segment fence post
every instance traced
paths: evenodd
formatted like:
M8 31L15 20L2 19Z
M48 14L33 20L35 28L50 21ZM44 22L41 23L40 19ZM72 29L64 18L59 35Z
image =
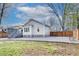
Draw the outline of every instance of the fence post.
M77 40L79 40L79 29L77 29L73 31L73 38Z

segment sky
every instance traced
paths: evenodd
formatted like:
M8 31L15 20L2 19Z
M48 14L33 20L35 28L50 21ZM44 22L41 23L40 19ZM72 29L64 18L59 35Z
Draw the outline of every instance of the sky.
M27 3L23 4L19 3L20 4L16 3L18 4L11 4L13 5L9 7L7 11L10 11L5 14L6 16L7 17L3 18L2 23L3 26L10 26L17 25L21 25L25 23L30 19L34 19L39 21L42 22L45 20L47 23L49 19L53 19L55 24L56 23L59 25L57 18L54 14L49 12L50 10L52 13L52 9L45 3ZM63 7L61 4L61 9ZM62 14L60 13L63 9L58 13ZM55 8L58 10L60 9ZM59 5L57 4L56 4L57 6ZM61 16L61 15L60 14L60 16Z

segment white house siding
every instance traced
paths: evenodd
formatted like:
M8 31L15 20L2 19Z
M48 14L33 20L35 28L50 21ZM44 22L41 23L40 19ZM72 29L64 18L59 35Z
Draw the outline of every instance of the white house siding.
M25 27L23 28L28 27L30 28L30 32L24 32L24 29L23 32L24 37L25 35L28 36L28 35L35 36L45 36L49 35L49 31L50 32L48 27L46 26L33 21L30 22L24 26ZM37 30L39 27L39 33Z
M50 28L46 27L45 30L45 35L48 36L50 35Z
M32 29L31 31L32 27L30 26L24 26L23 29L23 36L31 36L32 34ZM24 30L25 28L29 28L29 32L25 32Z

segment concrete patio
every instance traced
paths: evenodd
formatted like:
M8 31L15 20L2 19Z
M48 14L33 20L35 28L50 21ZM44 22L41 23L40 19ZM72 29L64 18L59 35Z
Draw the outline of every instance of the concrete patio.
M79 43L79 40L73 39L73 37L30 37L28 38L0 38L0 40L29 40L33 41L31 40L36 41L43 41L54 42L58 42L71 43Z

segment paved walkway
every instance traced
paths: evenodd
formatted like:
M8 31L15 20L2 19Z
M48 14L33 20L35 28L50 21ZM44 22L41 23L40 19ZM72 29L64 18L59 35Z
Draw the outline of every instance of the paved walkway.
M36 37L32 38L0 38L0 40L29 40L40 41L44 41L55 42L59 42L72 43L79 43L79 40L76 40L71 37L41 37L37 38L39 37Z

